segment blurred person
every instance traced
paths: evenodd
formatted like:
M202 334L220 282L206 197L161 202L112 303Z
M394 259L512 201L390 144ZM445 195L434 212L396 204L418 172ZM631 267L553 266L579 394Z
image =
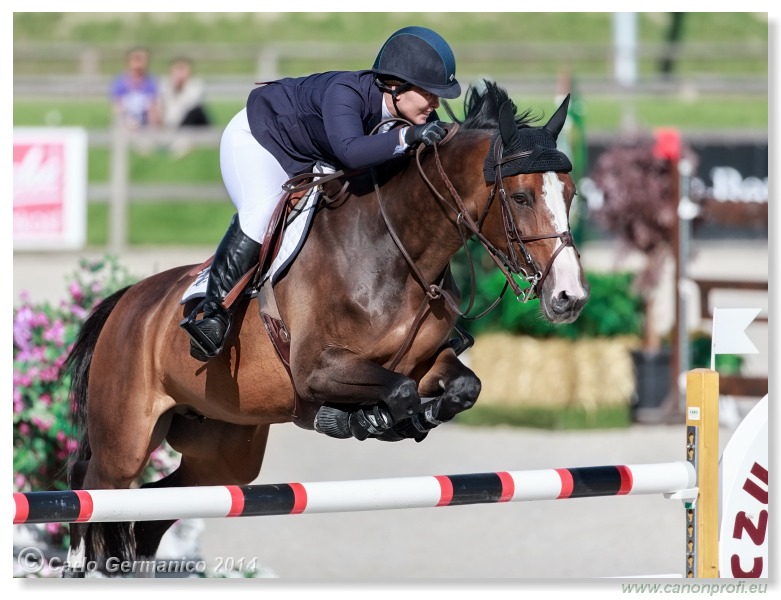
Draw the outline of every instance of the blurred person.
M296 78L285 78L253 89L244 108L228 124L221 139L220 162L223 181L237 211L215 253L209 274L202 320L187 317L179 325L191 336L191 356L204 362L221 352L231 324L231 314L221 305L224 298L258 259L262 242L276 206L283 195L282 185L292 176L312 171L318 162L352 170L376 166L401 156L410 148L423 143L430 145L442 140L448 131L436 114L441 98L453 99L460 95L461 87L455 77L456 64L452 49L438 33L424 27L405 27L391 35L382 46L371 69L359 71L334 71ZM377 125L390 118L402 118L412 124L396 127L398 123L386 122L375 135L370 135Z
M211 123L204 107L204 84L200 78L193 76L192 61L186 58L177 58L171 62L168 75L162 80L160 88L163 112L162 122L164 126L173 128L193 126L207 126Z
M161 109L159 86L157 80L149 72L150 53L146 48L137 47L130 50L126 56L126 70L113 80L110 93L116 121L133 130L148 127L160 126L162 116Z

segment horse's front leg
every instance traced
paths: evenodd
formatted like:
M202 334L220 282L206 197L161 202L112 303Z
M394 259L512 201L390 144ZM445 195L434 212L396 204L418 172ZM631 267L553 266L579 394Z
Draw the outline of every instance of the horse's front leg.
M430 370L420 379L419 388L420 395L424 397L434 397L434 416L442 422L451 420L455 415L472 407L476 401L481 390L481 382L474 372L463 364L456 355L453 349L448 346L439 352Z
M332 437L365 439L370 436L378 437L393 427L397 423L418 413L421 408L421 401L416 381L409 377L389 370L350 351L340 348L329 348L318 356L311 367L305 367L306 361L299 362L293 372L294 383L303 401L319 406L313 424L315 429Z
M478 398L481 388L481 382L474 372L460 361L452 348L448 346L442 349L435 357L433 363L421 376L418 388L421 397L433 399L422 405L422 409L418 414L395 425L393 431L402 437L411 437L419 441L425 438L429 430L444 422L451 420L455 415L472 407Z

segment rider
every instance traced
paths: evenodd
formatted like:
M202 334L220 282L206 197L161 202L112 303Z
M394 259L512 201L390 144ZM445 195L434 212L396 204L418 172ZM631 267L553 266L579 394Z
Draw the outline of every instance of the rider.
M224 298L258 259L262 241L270 222L272 214L283 194L282 186L291 176L312 171L318 161L341 168L360 169L378 165L402 154L412 145L437 143L447 134L435 112L440 98L455 99L462 93L455 75L455 60L451 48L439 34L427 28L412 26L394 32L382 46L371 70L326 72L299 78L287 78L253 89L245 106L229 123L221 139L220 160L222 176L229 195L238 212L217 248L210 270L202 319L186 318L180 324L191 337L191 356L204 362L221 352L231 324L231 314L221 305ZM387 123L374 135L369 135L380 122L396 117L403 118L414 125L392 130L394 123Z

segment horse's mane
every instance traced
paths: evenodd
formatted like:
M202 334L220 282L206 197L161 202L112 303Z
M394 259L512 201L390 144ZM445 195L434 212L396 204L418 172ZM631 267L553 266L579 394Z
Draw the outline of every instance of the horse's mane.
M499 125L499 109L505 101L510 100L515 118L517 127L531 127L530 123L538 120L529 108L519 115L515 103L510 98L506 90L500 87L495 83L484 79L483 85L478 87L470 85L465 95L464 108L465 119L460 125L466 129L497 129Z

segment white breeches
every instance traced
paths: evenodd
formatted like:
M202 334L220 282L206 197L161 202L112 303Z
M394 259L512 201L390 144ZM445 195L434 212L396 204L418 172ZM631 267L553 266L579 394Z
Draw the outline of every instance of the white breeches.
M237 210L241 229L247 236L260 243L262 242L274 211L283 194L282 186L290 177L283 169L271 153L261 146L251 133L245 108L230 121L222 136L220 147L220 165L223 180L228 193Z

